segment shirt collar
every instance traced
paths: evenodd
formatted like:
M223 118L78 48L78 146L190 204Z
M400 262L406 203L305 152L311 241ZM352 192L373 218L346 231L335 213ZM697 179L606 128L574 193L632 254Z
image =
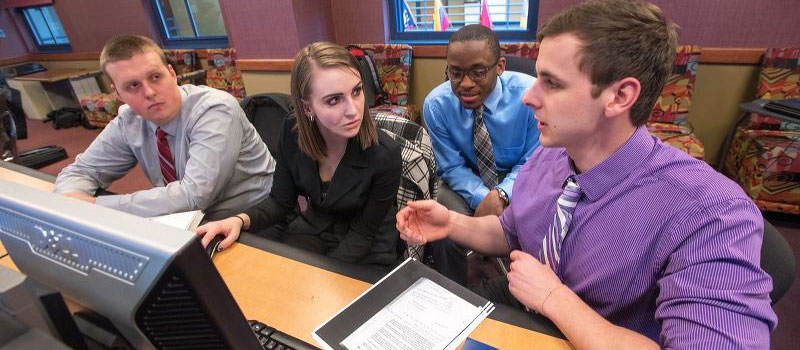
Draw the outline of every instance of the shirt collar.
M486 99L483 104L484 108L484 115L488 114L492 116L499 103L502 96L502 82L499 75L497 77L497 81L493 90ZM475 109L470 109L464 108L464 110L467 116L471 116ZM460 101L456 100L462 107L463 108L463 105L461 105Z
M631 137L616 151L609 157L588 171L575 176L574 165L571 159L567 158L569 170L569 175L574 175L578 184L588 200L592 202L599 199L616 185L620 183L647 158L655 145L655 139L650 135L645 126L639 126Z
M188 94L183 88L179 88L181 95L181 108L178 115L165 125L160 128L168 135L174 137L176 136L178 130L178 126L180 122L181 116L184 112L183 109L186 108L186 101ZM149 121L146 122L150 125L152 133L155 134L158 127L156 124Z
M484 102L484 113L488 112L489 114L493 114L497 107L501 98L502 92L502 82L499 75L496 79L497 79L495 86L493 90Z

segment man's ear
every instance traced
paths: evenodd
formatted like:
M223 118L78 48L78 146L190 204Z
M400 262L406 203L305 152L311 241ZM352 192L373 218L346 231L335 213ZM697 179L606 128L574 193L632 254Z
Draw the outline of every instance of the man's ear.
M114 95L114 96L117 100L121 100L121 99L117 90L115 84L112 83L110 86Z
M498 76L502 75L505 70L506 62L506 58L501 56L501 57L498 58L497 69L497 74Z
M173 68L172 64L167 64L168 69L172 77L177 79L177 75Z
M641 92L641 84L636 78L630 77L626 77L610 85L603 94L608 94L609 98L606 107L606 116L609 118L613 118L622 115L630 115L630 111L635 102L637 101Z

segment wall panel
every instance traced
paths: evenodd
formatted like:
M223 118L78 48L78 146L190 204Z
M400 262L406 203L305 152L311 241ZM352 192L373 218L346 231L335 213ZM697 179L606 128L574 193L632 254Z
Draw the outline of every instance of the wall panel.
M144 0L114 1L70 0L68 1L56 1L54 5L60 19L69 39L73 53L94 52L99 52L107 41L115 35L128 34L136 34L146 36L159 42L159 34L153 25L154 21Z
M17 57L28 54L28 50L22 37L19 32L10 9L0 9L0 28L5 32L6 38L0 38L0 59Z

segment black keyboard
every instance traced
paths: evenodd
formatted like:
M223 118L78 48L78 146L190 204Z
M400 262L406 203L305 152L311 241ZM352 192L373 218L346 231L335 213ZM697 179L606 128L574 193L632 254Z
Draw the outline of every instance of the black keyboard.
M265 350L320 350L320 349L301 340L279 331L274 328L255 320L249 320L248 322L250 325L260 343Z

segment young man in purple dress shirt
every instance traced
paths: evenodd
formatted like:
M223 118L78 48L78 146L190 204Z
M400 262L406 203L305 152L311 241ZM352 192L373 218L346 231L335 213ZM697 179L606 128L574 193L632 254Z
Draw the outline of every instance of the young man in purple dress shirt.
M542 146L529 159L517 177L510 207L500 216L469 217L452 212L432 201L414 202L396 215L401 237L415 245L447 237L461 245L486 254L502 255L511 251L511 272L506 276L483 282L476 291L496 301L539 312L552 320L576 349L769 349L769 332L777 323L768 295L772 287L771 279L759 266L764 221L758 210L738 186L703 163L663 143L648 133L644 123L670 72L677 43L676 29L655 5L636 1L603 0L580 3L553 17L540 28L537 40L541 43L537 64L538 79L522 99L535 112Z

